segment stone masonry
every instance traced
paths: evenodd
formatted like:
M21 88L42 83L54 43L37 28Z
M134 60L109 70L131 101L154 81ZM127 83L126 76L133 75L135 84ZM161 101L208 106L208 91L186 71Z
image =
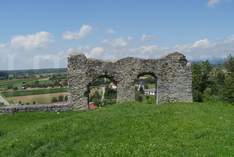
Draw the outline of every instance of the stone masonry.
M129 57L127 58L121 59L115 62L110 62L94 59L88 59L84 54L72 55L68 57L68 75L69 89L71 94L70 101L70 105L72 105L75 110L80 110L87 109L88 105L88 99L89 85L96 79L100 77L108 77L117 84L117 102L131 101L135 101L135 91L134 82L138 77L140 75L145 74L149 74L154 76L157 80L157 103L159 104L169 102L192 102L192 77L191 64L187 61L185 56L180 53L176 52L171 54L170 54L163 58L159 59L142 59Z
M69 104L65 103L63 104L50 104L34 105L13 105L0 107L0 113L8 113L25 112L61 112L70 111L72 108Z

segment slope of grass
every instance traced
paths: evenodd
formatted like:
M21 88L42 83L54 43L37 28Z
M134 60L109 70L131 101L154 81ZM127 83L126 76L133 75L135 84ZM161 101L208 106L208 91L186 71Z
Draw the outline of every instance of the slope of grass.
M234 156L234 106L226 104L217 103L197 104L195 103L191 104L181 103L159 106L143 104L127 103L107 107L93 111L86 112L46 113L18 113L14 115L0 115L0 157L37 157L41 156L60 157L75 157L79 156L96 157L131 157L153 157L158 156L162 157L179 156Z

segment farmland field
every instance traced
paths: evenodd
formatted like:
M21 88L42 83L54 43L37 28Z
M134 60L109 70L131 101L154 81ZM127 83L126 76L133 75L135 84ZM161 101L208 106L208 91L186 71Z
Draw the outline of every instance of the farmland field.
M7 98L8 102L10 102L12 104L16 104L20 102L23 104L28 104L26 103L33 104L33 103L40 104L47 104L51 103L53 98L58 98L60 96L67 96L70 94L66 92L62 92L64 93L59 93L43 94L33 95L21 96L11 97Z
M21 86L22 82L27 81L33 81L33 79L14 79L10 80L1 80L0 83L0 88L1 90L6 89L7 89L9 85L14 85L12 86L17 87Z
M43 94L56 93L67 92L67 88L43 88L45 89L41 89L25 90L12 91L2 92L1 94L6 97L24 96L33 95Z
M39 69L37 70L32 70L10 71L6 71L1 73L6 77L2 77L0 81L0 94L2 97L2 99L8 100L12 104L47 104L52 102L56 102L67 101L68 90L67 83L67 77L65 69ZM4 104L9 104L5 102Z
M0 115L0 156L5 157L41 157L45 156L52 157L74 157L78 156L97 157L156 157L179 157L184 156L188 157L193 156L218 156L228 157L234 156L234 106L229 104L217 103L185 103L167 104L158 106L140 103L129 103L114 105L87 112L43 113L17 113L14 115Z

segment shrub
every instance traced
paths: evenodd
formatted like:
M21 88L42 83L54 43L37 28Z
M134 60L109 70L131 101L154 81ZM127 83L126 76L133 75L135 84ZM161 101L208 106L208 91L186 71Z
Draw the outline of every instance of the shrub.
M68 97L67 94L64 98L65 101L68 101Z
M146 96L146 100L147 104L155 104L156 103L155 96Z
M136 92L135 96L135 100L141 102L143 101L143 97L144 97L140 92Z

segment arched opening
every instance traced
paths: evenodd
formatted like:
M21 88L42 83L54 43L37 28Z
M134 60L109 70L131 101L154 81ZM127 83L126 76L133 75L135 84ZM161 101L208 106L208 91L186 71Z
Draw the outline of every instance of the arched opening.
M139 102L143 102L149 104L158 104L157 97L158 99L158 94L157 77L152 73L142 73L138 75L136 80L135 81L135 100Z
M103 76L100 76L91 82L88 86L88 90L87 94L88 100L88 108L90 108L90 106L94 105L98 107L102 107L108 105L115 104L117 99L117 84L115 80L113 78L106 75L101 75Z

